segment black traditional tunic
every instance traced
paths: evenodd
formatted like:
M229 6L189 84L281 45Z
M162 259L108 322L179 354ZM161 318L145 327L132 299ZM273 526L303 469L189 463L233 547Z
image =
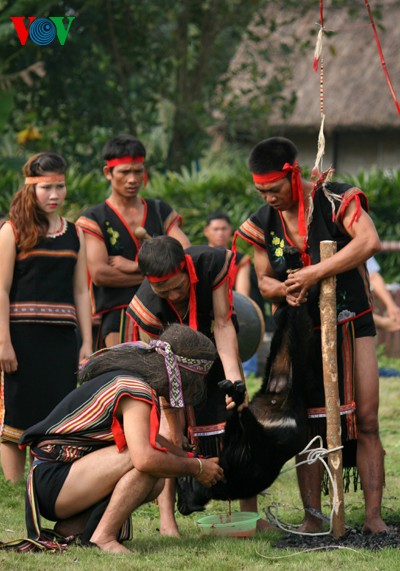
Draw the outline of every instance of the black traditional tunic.
M320 188L314 193L314 209L308 233L308 252L312 265L320 262L320 242L324 240L331 240L336 242L338 252L352 240L343 227L342 222L346 207L351 200L357 200L360 206L368 210L366 195L360 190L346 184L330 183L327 186L330 191L342 197L342 201L334 201L335 211L332 213L332 205ZM278 280L285 281L288 267L284 252L284 246L295 246L287 235L285 224L281 213L273 209L268 205L264 205L247 219L238 229L237 234L253 245L267 252L269 260ZM372 312L372 301L367 270L364 263L360 266L338 275L336 287L337 303L337 316L338 324L353 320L365 314ZM318 284L309 291L308 307L315 325L320 325L320 318L318 302L320 286Z
M72 462L97 449L115 444L121 452L127 446L122 425L116 416L116 412L121 398L126 396L146 403L153 409L154 421L151 431L154 445L158 427L159 407L158 398L154 390L144 381L136 378L129 372L121 370L104 373L78 387L67 395L50 413L47 417L25 431L20 440L20 446L28 445L37 450L35 454L39 459L44 460L64 462ZM41 446L41 441L54 441L51 446Z
M74 305L73 282L74 274L80 243L75 225L62 219L62 228L59 232L41 240L31 251L22 253L17 249L13 280L10 292L10 325L11 341L17 357L18 367L17 372L4 374L4 409L1 426L1 439L17 443L24 430L46 416L63 397L75 388L78 362L78 352L76 330L77 319Z
M231 251L220 248L213 248L206 246L193 246L184 251L193 259L198 280L195 289L197 304L197 329L208 337L212 339L213 303L212 294L227 278L234 258ZM188 324L188 314L185 319L181 318L170 302L157 296L153 291L149 282L145 279L134 297L130 301L127 311L128 316L146 333L152 337L158 337L170 323L181 323Z
M123 426L116 414L121 398L126 397L146 403L151 407L150 420L150 441L153 446L161 450L156 444L159 424L159 407L158 398L154 390L144 381L136 378L128 371L121 370L104 373L81 385L64 398L46 418L26 431L19 442L22 447L29 445L36 460L30 471L27 483L26 522L29 539L39 540L43 539L40 521L40 513L50 509L48 496L52 498L54 503L65 478L68 474L68 469L55 470L49 474L50 464L71 464L80 458L103 447L114 445L121 451L125 448L126 444ZM35 484L41 491L46 480L47 490L41 501L41 494L35 492ZM120 534L120 540L130 537L127 524ZM108 498L100 507L102 513L108 502ZM89 529L87 533L89 539L94 529ZM54 481L51 480L51 473L54 473ZM88 526L96 527L92 521Z
M359 266L336 276L337 317L338 329L338 361L341 396L341 415L347 421L342 423L343 433L349 440L356 437L354 414L355 410L353 376L353 342L361 325L368 330L368 336L375 333L372 315L372 301L367 270L364 263ZM324 240L336 241L338 252L350 242L351 238L343 226L343 218L349 202L356 199L357 205L355 220L359 217L362 208L368 210L367 198L362 191L347 184L335 183L327 183L330 192L340 196L341 200L330 201L319 187L313 194L314 209L308 232L308 242L305 254L309 254L311 265L320 262L320 242ZM254 246L266 251L271 265L278 280L283 281L287 278L288 261L284 250L285 246L295 246L287 234L284 220L281 213L264 204L241 225L236 234ZM321 355L320 345L313 362L310 366L314 366L321 390L314 390L309 397L309 418L325 418ZM310 289L308 297L308 308L317 331L315 340L320 344L320 336L319 332L320 322L319 299L320 287L318 283ZM279 320L279 306L274 313ZM321 422L316 430L320 434Z
M141 243L133 234L127 222L108 200L104 202L90 208L78 219L77 224L85 232L104 242L109 256L115 256L119 255L133 261L137 261L139 251ZM146 199L141 199L145 209L141 226L145 228L150 236L168 234L175 224L181 225L182 219L168 204L160 200ZM139 286L119 287L109 287L97 286L91 282L91 294L93 314L104 314L113 310L126 308Z

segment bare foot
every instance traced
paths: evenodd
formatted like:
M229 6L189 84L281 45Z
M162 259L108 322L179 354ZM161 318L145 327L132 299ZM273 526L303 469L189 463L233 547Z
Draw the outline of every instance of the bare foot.
M257 531L264 532L276 531L277 529L276 527L265 520L263 519L259 519L257 522L256 527Z
M180 533L176 523L174 521L174 523L168 526L161 526L160 524L160 534L163 536L180 538Z
M112 553L132 553L130 550L116 540L112 540L107 542L95 542L91 540L91 543L98 547L100 549L107 552Z
M322 531L322 522L320 521L315 521L305 520L297 529L298 532L307 534L308 533L318 533Z
M367 520L364 524L363 528L363 532L367 534L373 534L385 532L389 532L391 530L390 529L381 518L377 518L367 522Z

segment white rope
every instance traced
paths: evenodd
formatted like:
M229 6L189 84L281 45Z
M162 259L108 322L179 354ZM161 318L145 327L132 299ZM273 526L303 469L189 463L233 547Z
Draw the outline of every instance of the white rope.
M314 52L314 60L319 60L321 56L322 52L323 40L323 34L324 30L322 26L320 24L316 24L320 26L320 28L317 36L317 40Z
M322 111L321 116L321 121L320 128L318 136L317 153L314 166L313 171L323 171L323 157L325 153L325 138L324 131L325 115Z
M328 535L332 532L333 526L333 517L338 505L338 492L336 483L333 478L331 471L325 458L328 454L335 452L343 448L343 446L329 449L323 448L322 436L315 436L297 456L307 454L306 459L282 471L281 474L293 469L301 465L306 464L310 465L318 461L322 463L328 474L333 494L331 511L329 517L325 516L321 517L329 522L329 530L322 532L312 532L297 531L302 524L296 525L285 523L280 520L278 516L278 506L274 503L264 510L269 522L285 532L301 535L316 536ZM314 448L310 448L318 439L320 447ZM323 514L318 514L320 518Z

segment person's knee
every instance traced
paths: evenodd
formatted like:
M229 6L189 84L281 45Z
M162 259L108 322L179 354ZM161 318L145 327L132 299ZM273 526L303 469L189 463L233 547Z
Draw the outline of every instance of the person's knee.
M121 477L125 474L129 472L134 468L133 466L131 457L129 449L127 447L121 452L119 452L115 461L118 467L118 471L120 472L121 476Z
M371 437L379 435L379 424L377 415L373 413L357 417L357 429L359 437L367 437L371 436Z
M110 347L115 345L119 343L120 338L119 337L119 332L109 332L104 338L104 343L106 347Z

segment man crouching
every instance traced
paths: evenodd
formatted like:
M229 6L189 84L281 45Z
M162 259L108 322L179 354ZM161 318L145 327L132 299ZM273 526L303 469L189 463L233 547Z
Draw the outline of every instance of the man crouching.
M73 391L42 421L26 431L19 442L21 446L30 446L35 459L27 481L26 521L29 538L40 542L43 538L39 515L56 522L55 531L64 537L79 534L83 544L94 544L101 549L113 553L130 551L120 542L129 538L130 516L139 506L157 497L163 488L164 478L191 475L205 486L212 486L224 477L217 458L201 459L174 446L158 434L159 416L158 396L166 398L172 407L180 408L187 404L198 404L204 396L204 379L216 356L215 347L207 337L183 325L172 325L159 339L148 344L138 342L121 344L100 351L91 356L79 373L81 385Z

